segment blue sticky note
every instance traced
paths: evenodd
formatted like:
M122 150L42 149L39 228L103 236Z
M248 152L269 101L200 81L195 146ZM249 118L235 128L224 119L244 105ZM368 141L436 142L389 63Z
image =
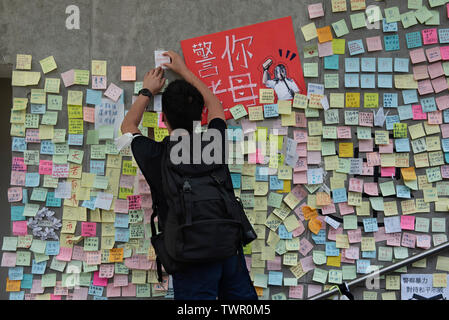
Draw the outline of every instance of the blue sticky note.
M81 206L82 207L83 207L87 208L91 210L95 210L95 206L96 198L97 197L91 196L90 200L84 200Z
M410 199L410 188L404 185L396 185L396 189L397 197L400 198L405 198Z
M93 296L93 300L109 300L109 298L108 297L98 296Z
M91 283L88 290L88 294L94 296L101 296L103 295L104 287L100 286L96 286Z
M360 81L360 85L362 89L374 89L376 86L376 79L375 74L361 74Z
M26 149L27 151L27 145L26 140L25 138L13 137L12 140L12 145L11 147L13 152L24 152Z
M360 86L359 79L359 74L353 73L345 73L345 87L348 88L357 88Z
M128 228L115 228L115 241L118 242L129 242L129 239L130 233Z
M33 259L32 262L32 268L31 273L34 274L44 274L46 269L47 261L43 261L38 263L37 264L35 259Z
M33 278L33 274L24 274L21 283L21 289L31 289L32 287Z
M334 203L340 203L347 202L347 195L346 188L338 188L340 189L336 189L332 190L332 195Z
M378 88L392 88L393 86L393 78L391 74L378 74Z
M48 192L47 195L46 203L46 207L61 207L61 198L55 198L54 195L56 193L52 192Z
M407 138L404 138L400 139L395 139L395 148L396 152L410 152L410 146L409 139Z
M10 292L9 295L9 300L12 301L19 301L24 300L25 296L25 291L19 291L17 292Z
M47 241L45 254L49 256L55 256L59 254L60 249L60 245L59 241Z
M444 155L446 165L447 164L449 164L449 152L445 152Z
M86 104L95 105L99 105L101 104L102 96L102 91L87 89L86 96Z
M404 120L409 120L413 119L413 115L412 106L410 105L403 105L405 106L400 106L397 108L399 117L401 121Z
M348 41L348 46L349 52L351 56L365 53L364 45L362 39L357 39L359 40Z
M440 44L449 43L449 28L444 28L446 29L438 29L439 39Z
M345 58L345 72L350 73L356 72L360 72L360 58Z
M376 252L375 250L373 251L362 251L362 258L365 258L372 259L376 258Z
M116 212L115 217L114 227L119 228L128 228L129 226L129 215L127 214L121 214L117 213Z
M362 58L361 61L361 71L364 72L376 72L376 58Z
M26 206L11 206L11 221L25 221L26 219L23 215L25 207Z
M282 190L284 186L284 181L277 178L279 177L276 176L271 176L269 177L269 181L270 189L273 190Z
M82 146L83 144L84 135L80 135L70 134L68 136L68 145L71 146Z
M321 230L317 234L311 233L313 234L311 236L316 245L317 244L325 244L326 242L326 234L325 230Z
M328 256L332 256L334 257L339 256L340 252L341 251L337 248L336 247L336 242L331 242L327 241L325 244L325 255Z
M394 128L394 124L400 122L400 119L398 115L388 115L385 122L386 124L386 129L389 130L393 130Z
M387 234L392 233L401 232L400 219L400 217L399 216L396 216L392 217L385 217L384 219L385 233Z
M370 273L370 260L363 259L359 259L357 260L356 261L356 265L357 273L363 274L367 274Z
M22 280L23 278L23 274L24 268L22 267L12 267L8 269L8 276L9 280Z
M28 202L28 190L24 188L22 190L22 199L23 197L22 202L23 204L27 204Z
M408 90L403 90L402 92L404 104L413 104L418 102L418 93L416 89L412 89Z
M278 109L278 105L276 104L267 104L269 105L264 105L264 116L265 118L269 118L278 117L279 116Z
M231 173L231 178L234 190L235 189L240 189L241 187L241 174L237 173Z
M445 123L449 123L449 109L445 109L444 111L443 109L443 122Z
M25 186L28 187L38 187L40 183L40 174L37 172L30 173L32 172L28 172L26 173Z
M324 59L324 68L327 70L339 70L339 55L332 55L330 56L325 56Z
M93 160L91 160L90 163L90 173L93 173L97 175L104 176L105 174L105 161Z
M282 223L278 228L278 234L281 240L282 239L287 240L292 239L292 232L288 232L286 228Z
M256 167L256 181L267 182L268 182L268 168L264 167Z
M387 23L385 17L382 22L383 26L383 31L384 33L391 32L397 32L398 30L398 26L397 22L395 22Z
M399 36L396 34L392 35L384 36L384 39L385 51L395 51L400 50L399 40Z
M41 141L40 153L42 154L49 155L53 155L55 151L55 147L53 142L49 140L45 140Z
M417 48L422 46L422 39L421 32L417 31L417 32L406 33L406 38L407 48L410 49Z
M283 272L275 271L269 271L268 278L268 284L271 285L282 286L283 276Z
M384 93L383 96L383 107L386 108L397 108L398 106L398 94L396 93Z
M393 72L393 65L392 58L378 58L378 72L384 73L387 72Z
M422 108L423 112L426 113L430 112L437 111L437 107L436 102L434 97L429 97L427 98L422 98L420 101Z
M408 73L409 71L410 59L408 58L395 58L394 61L394 72L401 72Z
M364 218L363 221L364 228L364 232L377 232L378 230L378 225L377 218Z
M44 104L30 104L31 108L31 114L45 114L46 112L46 105Z
M449 138L446 138L441 140L442 146L444 152L449 152Z

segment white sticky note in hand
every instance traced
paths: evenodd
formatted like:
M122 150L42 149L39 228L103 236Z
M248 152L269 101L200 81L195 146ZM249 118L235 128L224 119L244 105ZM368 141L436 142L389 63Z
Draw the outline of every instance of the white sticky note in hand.
M167 67L163 66L163 64L170 63L171 63L171 61L170 57L162 55L168 51L158 50L157 50L153 53L155 53L155 67L157 68L161 66L162 66L163 69L167 69Z

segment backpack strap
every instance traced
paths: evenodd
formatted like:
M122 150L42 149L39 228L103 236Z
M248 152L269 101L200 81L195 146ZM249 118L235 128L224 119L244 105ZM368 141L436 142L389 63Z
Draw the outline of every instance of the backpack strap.
M185 180L183 187L183 193L182 191L183 197L183 202L184 206L183 207L185 215L186 223L186 225L191 225L192 223L192 212L193 208L192 199L191 186L188 180Z

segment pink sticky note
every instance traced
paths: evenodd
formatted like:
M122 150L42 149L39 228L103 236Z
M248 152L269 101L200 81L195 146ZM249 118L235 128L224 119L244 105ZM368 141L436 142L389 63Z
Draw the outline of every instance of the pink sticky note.
M324 215L333 214L331 213L336 213L336 208L334 203L332 203L328 205L321 208L321 213Z
M322 292L322 288L321 285L308 284L308 289L307 296L308 298L318 294Z
M448 108L449 108L449 95L445 95L443 96L442 96L435 98L436 103L439 110L444 110Z
M39 174L44 175L52 175L53 163L51 160L40 160L39 163Z
M299 227L294 230L293 231L292 233L293 237L297 237L301 235L305 230L305 228L302 222L300 220L299 222Z
M72 70L66 71L68 72L61 73L61 77L65 86L66 87L70 87L70 86L74 85L75 79L75 72L73 68Z
M308 134L306 130L301 130L297 129L299 130L294 130L293 134L294 138L294 140L298 143L307 143L308 141Z
M304 295L304 285L299 285L295 286L290 286L289 289L289 298L298 299L302 299Z
M449 124L443 124L440 126L442 134L442 138L449 138Z
M10 185L13 186L25 186L26 178L26 174L27 173L23 172L12 171L11 174Z
M378 184L375 182L367 182L363 184L364 190L364 192L369 195L374 196L378 196Z
M310 164L318 164L318 166L321 162L321 152L319 151L308 151L307 163Z
M374 143L374 139L367 139L365 140L359 140L359 152L371 152L373 151Z
M409 51L410 58L413 64L421 63L426 61L426 58L425 53L423 48L418 48L420 49L417 49Z
M427 235L417 235L416 240L416 246L419 248L425 249L429 249L431 246L431 236L426 234Z
M268 260L267 263L267 270L274 271L281 270L281 263L282 265L281 257L276 255L275 260Z
M127 214L129 211L128 201L126 200L120 199L116 199L114 205L114 212L118 213L122 213Z
M307 143L298 143L297 146L296 151L299 157L307 157Z
M306 128L307 128L307 119L305 115L305 113L301 112L296 112L295 116L295 120L296 122L295 127Z
M85 260L85 257L86 255L84 251L84 247L82 246L74 245L73 247L72 256L72 260L83 261Z
M27 235L27 221L14 221L13 224L13 235L18 236L22 236Z
M304 272L307 272L314 269L315 267L315 265L313 261L313 256L310 256L300 259L300 261L302 268Z
M32 287L30 291L30 293L35 294L40 294L44 293L44 289L41 285L41 279L33 279L32 282Z
M50 300L62 300L62 297L63 296L59 295L50 294Z
M383 50L382 41L380 36L376 36L374 37L370 37L366 38L367 48L368 52L379 51Z
M361 228L358 228L354 230L348 230L348 233L347 231L349 243L360 243L361 241L362 236L361 235Z
M449 178L449 167L448 165L444 165L442 166L441 167L441 172L442 178L446 178L445 179Z
M436 28L432 28L430 29L426 29L422 30L423 44L425 45L434 44L438 43L438 33Z
M88 107L84 107L83 110L83 119L85 122L94 123L95 123L95 108Z
M1 264L1 267L15 267L16 265L16 252L3 252Z
M96 223L92 222L82 222L81 225L81 235L85 237L95 237L96 235Z
M421 65L419 65L413 66L413 72L415 81L416 80L420 80L427 79L429 78L428 69L427 65L423 64Z
M122 66L121 69L121 81L136 81L136 66Z
M241 122L241 124L243 132L245 135L251 133L251 132L255 132L257 129L257 127L256 122L252 121L251 121L248 119L242 119Z
M345 254L345 250L347 250L343 248L342 250L341 248L341 263L355 264L355 260L354 259L350 259L346 258Z
M65 262L71 261L72 254L73 248L60 247L59 253L56 257L56 260L63 261L67 261Z
M406 232L404 232L401 243L401 246L409 248L415 248L416 246L416 236L417 235Z
M438 78L436 77L442 76L445 74L444 71L441 61L433 63L429 65L428 66L428 72L431 79Z
M121 295L121 287L114 287L113 283L109 283L107 286L107 291L106 296L109 297L120 297Z
M359 259L360 251L359 247L355 246L350 246L350 247L345 249L345 257L348 259L357 260Z
M99 275L99 271L95 271L94 274L93 281L93 285L98 286L103 286L103 287L107 286L108 282L108 278L100 278Z
M350 139L352 138L351 131L351 127L347 126L339 126L341 127L337 127L337 135L338 139Z
M82 301L83 300L87 300L88 293L88 289L90 288L84 287L78 287L80 288L75 288L73 291L72 300L78 300Z
M393 149L394 145L393 143L393 139L389 139L389 144L387 145L379 145L379 152L380 154L384 154L386 153L390 154L394 152Z
M307 172L295 172L293 175L293 183L296 184L307 184Z
M374 167L368 166L368 164L364 162L363 164L362 162L362 171L361 175L364 176L373 176L374 174Z
M14 187L8 189L8 202L20 202L22 199L23 194L22 189L21 187Z
M345 215L349 214L354 213L354 207L347 204L347 202L343 202L345 203L338 203L339 211L340 211L340 215Z
M300 247L299 252L304 256L305 256L313 249L313 245L305 238L302 238L300 241Z
M431 80L435 93L439 93L448 89L448 84L446 78L443 76L432 80Z
M350 178L349 185L349 191L357 192L362 193L363 191L363 187L364 181L361 179L354 178Z
M398 247L401 246L401 239L402 233L400 232L396 233L392 233L386 234L387 240L387 245L390 246L394 246Z
M442 124L443 122L443 115L442 111L436 110L438 111L429 112L428 115L428 124Z
M127 196L127 198L128 202L129 210L140 210L141 208L141 195L130 195L132 196Z
M312 4L308 5L309 18L312 19L325 16L324 15L324 11L322 3L314 3L316 4Z
M414 230L415 226L415 216L401 216L401 229L404 230Z
M434 48L430 48L426 50L425 50L428 61L431 63L441 60L441 53L439 47L432 47Z
M426 80L422 80L418 81L418 91L420 95L424 95L432 93L434 93L434 88L433 88L431 80L427 79Z
M443 46L445 47L440 47L440 53L443 61L444 60L446 61L449 60L449 46Z
M413 119L414 120L425 120L427 119L427 115L422 110L422 106L420 105L412 105Z
M336 241L336 236L339 234L343 234L343 227L339 226L341 227L336 228L338 229L329 228L328 237L329 240Z
M12 171L16 171L25 172L27 171L27 166L24 162L24 158L17 157L13 157L12 160Z
M374 232L375 243L376 242L378 242L387 240L386 234L385 231L385 227L380 227L379 226L378 231Z
M381 167L381 177L393 177L395 176L396 168L394 167Z
M136 295L136 285L131 283L127 285L129 286L123 287L122 288L122 297L135 297Z
M318 43L318 47L319 57L324 57L333 55L333 52L332 41L328 41L330 42L320 43Z
M123 89L122 89L114 84L115 83L111 83L108 88L105 92L104 95L109 98L113 100L115 102L117 102L120 97L123 93Z

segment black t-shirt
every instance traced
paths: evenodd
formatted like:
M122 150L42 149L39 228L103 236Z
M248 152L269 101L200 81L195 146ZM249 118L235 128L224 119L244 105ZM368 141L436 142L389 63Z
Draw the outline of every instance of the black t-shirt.
M153 201L158 204L158 221L165 221L167 209L167 203L163 195L161 171L162 152L164 147L163 142L157 142L147 137L142 136L138 136L133 139L131 146L132 152L135 159L151 190ZM211 128L219 130L222 136L223 150L225 150L224 146L225 138L225 133L227 126L224 120L217 118L210 121L208 128Z

